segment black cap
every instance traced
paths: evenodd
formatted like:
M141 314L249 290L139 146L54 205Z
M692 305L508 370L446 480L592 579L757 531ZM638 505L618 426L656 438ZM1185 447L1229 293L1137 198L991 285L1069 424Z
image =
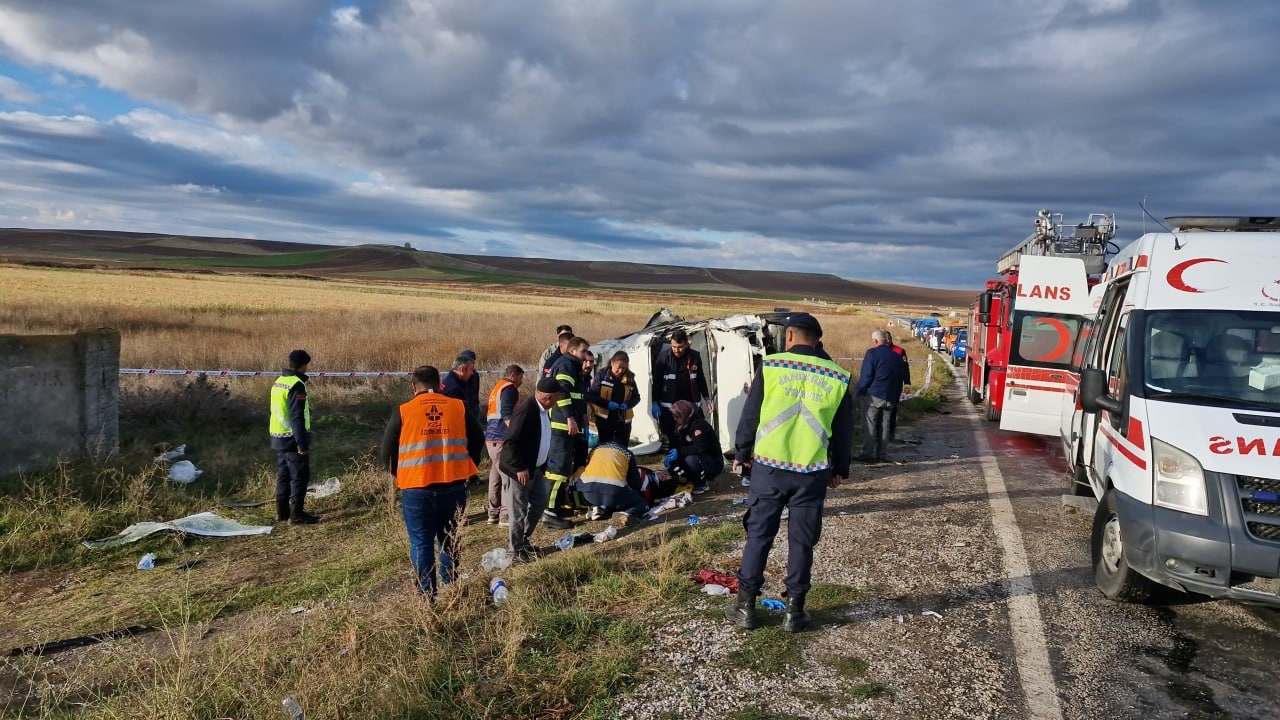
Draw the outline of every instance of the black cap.
M808 313L801 312L790 315L786 322L786 327L790 328L794 327L810 331L820 338L822 335L822 329L818 320Z
M459 357L464 357L468 358L473 361L477 360L477 355L475 351L468 349L464 349L459 353Z
M541 378L536 385L536 390L545 393L560 393L564 390L557 381L551 378Z
M293 351L289 355L289 362L292 367L300 367L307 364L311 361L311 356L304 350L298 349Z

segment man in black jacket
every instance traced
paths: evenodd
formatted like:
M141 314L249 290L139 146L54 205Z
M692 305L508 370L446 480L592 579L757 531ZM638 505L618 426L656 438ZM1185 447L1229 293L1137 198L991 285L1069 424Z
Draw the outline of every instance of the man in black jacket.
M709 488L709 482L723 471L724 459L717 432L692 403L686 400L679 400L672 404L671 410L677 428L672 441L672 448L665 457L664 462L674 476L682 482L692 482L695 494L705 493Z
M670 409L672 404L679 400L686 400L696 405L707 398L707 412L713 413L716 409L711 401L703 362L699 353L691 348L687 332L683 329L678 329L670 336L670 342L661 349L654 363L652 373L653 389L651 415L658 421L663 454L672 446L677 427Z
M269 430L272 448L277 452L276 521L287 521L292 525L317 523L318 518L304 511L306 490L310 480L310 458L311 422L306 383L308 379L306 374L311 358L305 350L293 350L289 356L289 365L273 383L270 393L270 413Z
M475 365L475 354L471 351L464 351L455 358L452 370L446 374L442 383L441 394L463 401L466 412L466 421L470 429L475 428L479 429L481 440L477 446L472 447L471 442L472 433L468 432L468 453L474 455L478 452L483 454L483 445L484 417L479 408L479 381Z
M551 424L550 409L555 406L561 395L560 385L548 377L538 381L534 394L519 403L513 414L499 458L499 468L503 476L503 486L509 521L509 549L518 561L532 560L531 536L550 499L551 488L544 475L551 448Z

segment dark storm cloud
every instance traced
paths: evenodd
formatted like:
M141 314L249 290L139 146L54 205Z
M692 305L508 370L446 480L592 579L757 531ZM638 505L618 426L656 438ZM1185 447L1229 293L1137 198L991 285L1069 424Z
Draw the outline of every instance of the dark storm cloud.
M1141 229L1140 199L1163 213L1271 212L1280 181L1280 161L1272 139L1280 128L1280 101L1272 91L1280 64L1269 30L1280 20L1280 5L1242 0L1202 3L1161 0L945 1L745 3L725 0L505 3L452 0L381 0L338 7L328 0L226 0L217 3L141 4L127 0L8 0L0 10L0 54L32 66L74 73L172 112L174 124L194 115L224 133L267 138L262 164L180 140L155 143L131 124L108 128L93 140L103 157L88 158L84 139L35 139L0 125L0 159L62 163L33 177L30 205L89 190L120 200L135 177L131 207L145 207L144 188L187 184L194 202L236 207L235 219L288 237L318 226L439 239L443 250L460 243L522 254L778 267L929 284L972 286L988 275L997 255L1029 233L1035 210L1048 206L1080 221L1088 212L1119 211L1123 234ZM146 229L166 230L163 209L155 209Z

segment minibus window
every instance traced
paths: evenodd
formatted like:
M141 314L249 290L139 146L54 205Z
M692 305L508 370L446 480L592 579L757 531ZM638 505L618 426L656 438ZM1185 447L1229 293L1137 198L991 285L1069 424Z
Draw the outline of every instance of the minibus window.
M1209 310L1168 310L1147 312L1143 334L1143 384L1147 398L1175 401L1280 411L1280 342L1272 331L1280 320L1280 312Z

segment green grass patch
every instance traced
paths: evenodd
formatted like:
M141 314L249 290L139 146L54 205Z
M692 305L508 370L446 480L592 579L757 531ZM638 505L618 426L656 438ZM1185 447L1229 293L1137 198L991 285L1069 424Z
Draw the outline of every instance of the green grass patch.
M786 633L780 625L756 628L745 634L742 646L728 655L727 660L733 666L758 672L770 676L777 676L800 664L803 650L809 639L802 633Z
M825 663L843 677L851 679L863 678L868 672L869 666L867 662L859 658L846 656L833 656L826 659Z
M144 262L163 265L205 267L266 268L277 268L315 264L330 260L352 251L350 247L341 247L330 250L319 250L238 257L147 258Z

